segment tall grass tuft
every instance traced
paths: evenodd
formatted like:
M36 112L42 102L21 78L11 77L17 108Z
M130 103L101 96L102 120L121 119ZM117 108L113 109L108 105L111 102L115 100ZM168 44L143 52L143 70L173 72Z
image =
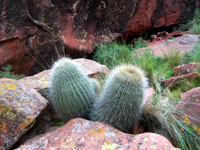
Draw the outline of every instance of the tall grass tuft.
M100 44L97 48L97 50L94 55L93 59L100 63L105 65L110 69L111 69L118 65L123 64L129 64L133 62L132 54L133 48L134 47L129 46L129 47L124 44L125 43L119 44L121 43L109 42L111 43Z
M180 48L176 49L172 47L168 52L165 52L162 48L164 58L165 60L169 65L171 69L175 67L176 66L177 66L183 63L183 55L180 50Z

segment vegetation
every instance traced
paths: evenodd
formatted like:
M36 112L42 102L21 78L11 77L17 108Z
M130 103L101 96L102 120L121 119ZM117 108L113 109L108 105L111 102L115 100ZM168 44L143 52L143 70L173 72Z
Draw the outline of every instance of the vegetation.
M12 70L10 69L14 68L10 65L8 65L2 68L6 71L0 71L0 78L7 78L16 79L17 80L22 78L26 76L22 75L13 74L15 73L10 71Z
M110 69L114 68L114 67L119 65L122 64L129 64L133 62L133 58L132 53L134 50L142 47L146 47L148 44L143 42L140 38L138 41L137 40L134 47L130 45L131 46L126 46L125 43L119 43L113 42L102 44L101 44L97 47L97 51L96 51L94 56L93 59L100 63L105 65Z
M163 51L163 56L161 57L156 56L152 53L151 49L145 48L141 53L134 48L137 47L137 41L133 48L124 44L120 44L120 49L116 51L116 47L119 48L119 45L113 42L106 45L109 50L109 54L105 55L101 58L105 60L111 59L109 61L102 63L106 65L112 64L111 68L123 63L129 63L135 65L139 67L145 71L148 78L151 86L154 86L157 92L153 97L152 103L146 105L143 115L143 124L148 125L144 127L149 131L161 134L166 137L177 147L184 149L199 149L200 138L197 135L196 131L191 126L194 123L190 122L190 126L185 123L186 122L183 118L179 116L175 116L173 112L174 108L181 99L181 93L189 90L195 87L200 87L200 78L193 80L184 80L172 90L165 89L160 85L160 81L164 79L169 78L173 76L174 67L182 64L192 62L196 62L200 63L200 45L198 42L195 46L195 49L190 53L182 55L179 49L175 49L173 48L167 53ZM127 55L117 61L115 52L119 53L123 49L127 50L130 53L124 53ZM99 58L98 50L102 51L102 49L97 48L97 51L94 58ZM183 116L182 112L177 112ZM127 61L125 59L127 58L131 58ZM105 48L103 45L100 46Z
M200 9L196 9L194 15L192 23L191 21L192 26L189 31L190 31L190 33L196 34L200 34Z

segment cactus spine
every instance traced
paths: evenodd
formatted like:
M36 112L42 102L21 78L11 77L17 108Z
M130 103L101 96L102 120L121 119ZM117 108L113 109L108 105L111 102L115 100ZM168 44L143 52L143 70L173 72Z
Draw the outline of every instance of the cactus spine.
M51 102L56 112L60 115L61 119L65 122L72 118L79 117L85 117L89 111L92 104L94 103L95 99L95 94L93 88L93 86L89 78L85 75L81 69L81 68L78 63L75 62L69 58L63 58L55 62L55 63L51 71L50 78L50 90Z
M135 123L139 122L142 117L142 110L144 103L144 99L146 94L146 90L148 86L148 82L142 70L134 66L130 65L123 65L118 67L117 67L113 70L111 72L103 88L103 90L98 100L94 103L93 110L90 115L91 119L95 121L97 121L97 120L102 122L107 123L115 127L124 132L130 132L133 127Z

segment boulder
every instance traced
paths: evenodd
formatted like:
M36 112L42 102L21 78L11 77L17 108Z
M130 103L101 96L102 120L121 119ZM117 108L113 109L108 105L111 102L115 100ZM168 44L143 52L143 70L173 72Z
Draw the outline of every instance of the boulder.
M15 80L11 79L2 78L0 81L0 136L0 149L7 149L11 148L11 146L15 144L15 142L33 126L35 122L35 120L43 109L47 106L48 101L41 96L38 92L31 88L22 84Z
M200 116L200 87L196 87L198 88L194 88L184 93L180 101L176 106L173 114L175 115L177 119L184 122L188 127L193 128L193 129L192 133L196 135L196 140L197 138L199 142L200 140Z
M174 68L174 72L173 76L175 76L191 73L193 71L198 67L198 63L197 62L194 62L190 63L177 66Z
M157 42L152 42L149 44L149 48L151 48L155 55L158 56L163 56L163 51L165 51L167 53L171 51L172 50L177 50L181 51L182 54L191 52L194 49L195 45L199 40L198 36L197 35L189 34L185 34L181 36L173 39L162 40Z
M50 70L44 70L44 71L37 74L33 76L26 77L19 80L17 81L20 83L22 83L36 90L44 97L48 100L50 99L49 96L49 82ZM106 75L109 73L109 69L104 65L102 65L98 63L95 61L83 58L79 58L81 59L74 59L74 61L79 62L82 68L84 73L89 76L89 77L94 78L101 80L101 79L104 80Z
M172 89L179 84L180 84L185 80L183 79L191 80L189 79L194 79L200 76L199 75L197 72L194 72L192 73L180 76L173 77L160 81L162 86L165 88L169 88L170 90Z
M15 150L38 149L42 150L59 149L82 149L84 150L89 149L91 150L100 149L104 150L109 149L125 149L123 150L130 149L158 149L175 149L169 141L164 137L160 135L152 133L145 133L136 135L128 134L122 132L116 129L109 125L98 122L94 122L78 118L76 118L71 120L66 124L58 129L54 130L54 131L39 135L29 140Z

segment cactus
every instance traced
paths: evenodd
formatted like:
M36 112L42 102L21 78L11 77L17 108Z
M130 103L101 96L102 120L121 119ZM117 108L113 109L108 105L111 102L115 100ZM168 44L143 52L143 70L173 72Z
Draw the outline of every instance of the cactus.
M101 86L98 80L94 78L90 78L91 82L92 82L93 86L96 96L98 96L101 90Z
M77 62L75 62L69 58L63 58L55 62L51 71L50 78L50 89L51 103L52 103L55 110L60 116L63 121L66 122L71 118L80 117L86 118L86 115L88 115L90 109L95 100L95 95L93 87L93 85L90 80L83 72L81 68Z
M111 72L109 76L97 101L94 103L92 112L90 114L91 120L96 121L100 121L106 123L107 123L124 132L131 132L131 130L134 126L134 124L139 122L142 117L142 109L145 103L145 100L146 90L148 86L148 82L146 77L145 76L143 71L137 67L130 65L124 65L117 67L113 70Z

